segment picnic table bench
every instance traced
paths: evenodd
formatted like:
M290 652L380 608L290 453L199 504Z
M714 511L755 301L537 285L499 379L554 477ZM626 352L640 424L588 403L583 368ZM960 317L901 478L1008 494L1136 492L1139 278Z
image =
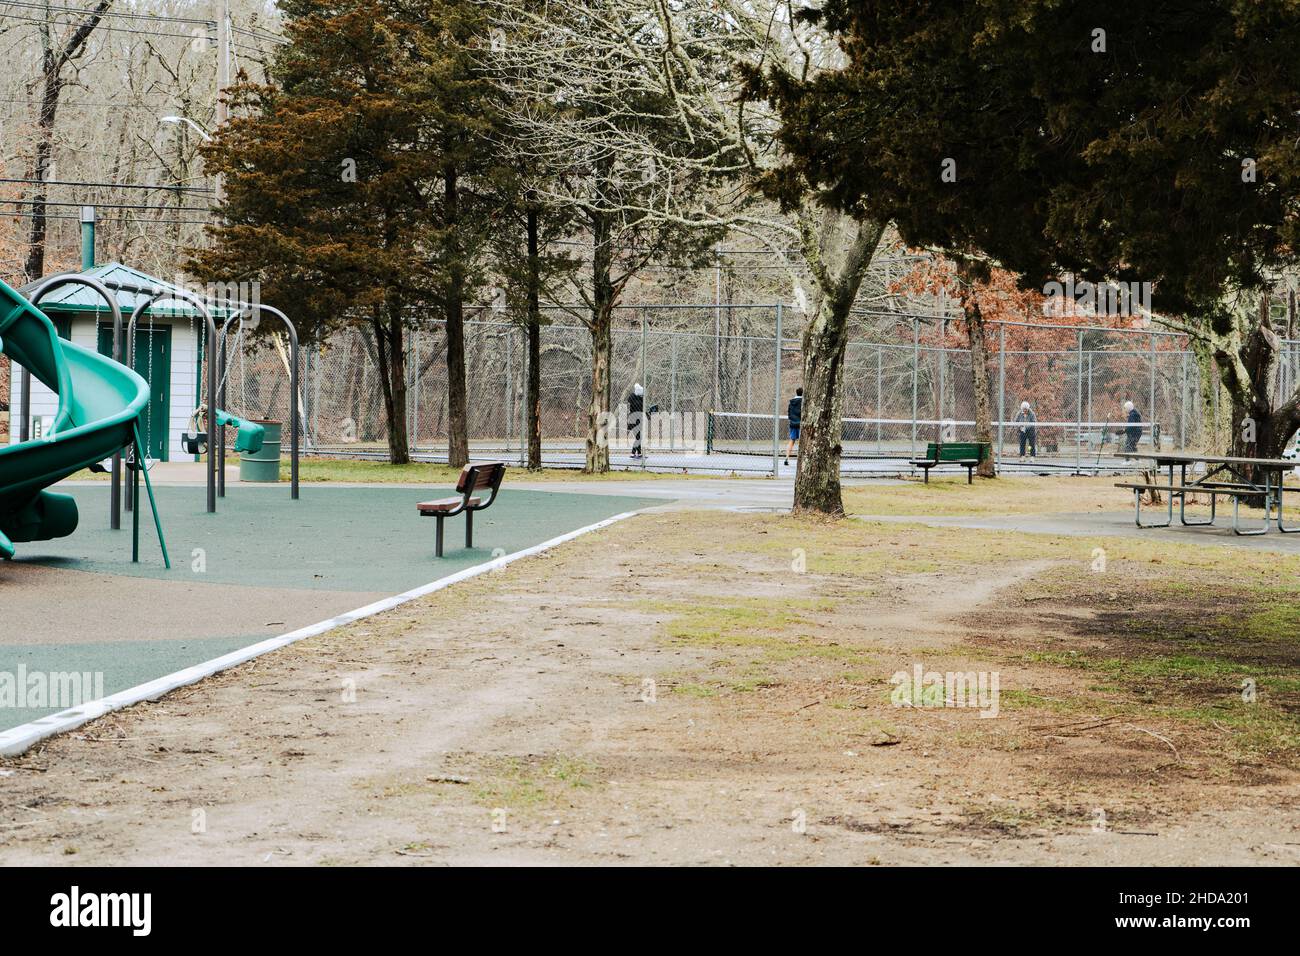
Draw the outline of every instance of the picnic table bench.
M1292 460L1176 453L1124 453L1120 457L1153 462L1156 470L1167 469L1168 484L1120 482L1114 486L1134 491L1135 501L1135 523L1140 528L1168 527L1172 524L1174 498L1179 500L1179 523L1189 527L1214 525L1216 517L1218 496L1228 497L1233 500L1232 532L1241 536L1266 534L1274 520L1280 533L1300 533L1300 527L1286 527L1283 517L1283 481L1286 473L1300 466L1300 462ZM1154 491L1168 495L1166 521L1144 523L1141 519L1142 494ZM1262 497L1265 501L1264 524L1257 528L1241 528L1239 513L1241 499ZM1210 517L1203 520L1188 520L1185 513L1187 495L1206 494L1210 496ZM1204 466L1204 475L1188 477L1188 467ZM1174 474L1175 466L1180 470L1176 483Z
M925 457L909 459L910 464L923 470L924 480L928 485L928 474L930 469L941 464L954 464L966 468L968 473L968 484L972 483L974 469L991 455L991 442L957 442L935 443L928 443Z
M417 506L419 515L435 517L437 521L435 551L437 557L443 557L443 535L445 519L464 513L466 517L465 549L472 548L473 516L475 511L485 510L492 505L497 495L506 467L502 461L476 464L467 464L462 470L456 486L458 496L421 502ZM475 493L489 488L490 494L485 501Z

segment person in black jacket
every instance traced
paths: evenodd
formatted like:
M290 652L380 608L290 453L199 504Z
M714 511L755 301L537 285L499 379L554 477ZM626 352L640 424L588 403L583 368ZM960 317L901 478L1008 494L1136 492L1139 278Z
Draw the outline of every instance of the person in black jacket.
M799 441L801 426L803 394L803 388L796 388L796 395L790 399L787 409L787 416L789 428L789 435L784 464L789 466L789 457Z
M642 386L638 383L633 386L632 391L628 398L628 412L627 427L632 443L631 458L642 458L642 429L644 418L644 391Z

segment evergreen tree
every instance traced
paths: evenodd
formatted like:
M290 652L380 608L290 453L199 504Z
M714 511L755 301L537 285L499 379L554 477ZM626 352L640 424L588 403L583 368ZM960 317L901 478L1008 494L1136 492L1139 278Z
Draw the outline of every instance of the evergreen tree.
M293 317L305 339L322 340L342 325L359 325L367 335L380 373L391 462L408 462L406 337L437 308L447 322L451 459L457 465L468 458L463 337L463 303L480 282L485 208L468 185L485 172L483 131L492 123L479 100L477 22L472 4L419 0L287 0L281 6L290 43L278 52L269 86L240 83L231 91L233 117L204 152L212 170L223 176L225 193L211 248L193 250L189 268L198 278L210 281L261 280L267 301L294 302Z
M806 82L790 79L777 90L784 118L783 140L796 159L782 174L824 184L842 207L862 208L893 220L909 243L992 257L1036 286L1065 270L1093 280L1150 283L1154 309L1192 337L1194 351L1214 358L1235 411L1233 443L1236 452L1276 456L1300 424L1300 394L1275 396L1280 342L1259 302L1275 275L1294 263L1300 176L1300 62L1291 54L1300 38L1300 7L1282 1L1195 0L1145 5L1106 0L1085 4L1035 0L937 1L914 3L832 0L814 14L840 39L849 62L843 70Z

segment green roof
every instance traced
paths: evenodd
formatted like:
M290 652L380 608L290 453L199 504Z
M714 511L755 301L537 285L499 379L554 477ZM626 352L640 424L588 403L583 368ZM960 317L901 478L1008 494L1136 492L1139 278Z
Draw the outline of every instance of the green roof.
M146 274L114 261L78 274L106 283L117 283L151 290L149 295L118 289L112 289L125 321L141 301L147 300L154 290L185 292L181 286ZM56 289L42 298L39 306L43 311L61 313L109 313L109 307L95 289L79 284L70 284ZM191 302L181 297L164 297L153 304L144 314L159 317L167 316L197 319L201 318L198 311ZM228 316L232 309L210 304L209 308L214 318L220 320ZM19 291L29 296L44 280L23 286Z

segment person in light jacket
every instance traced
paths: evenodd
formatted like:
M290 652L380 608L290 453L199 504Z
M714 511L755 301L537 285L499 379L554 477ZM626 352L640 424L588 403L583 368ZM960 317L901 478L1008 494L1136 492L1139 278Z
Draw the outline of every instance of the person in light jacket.
M1019 444L1019 457L1023 462L1028 447L1030 460L1036 458L1036 416L1028 401L1022 401L1019 412L1014 420L1018 424Z

